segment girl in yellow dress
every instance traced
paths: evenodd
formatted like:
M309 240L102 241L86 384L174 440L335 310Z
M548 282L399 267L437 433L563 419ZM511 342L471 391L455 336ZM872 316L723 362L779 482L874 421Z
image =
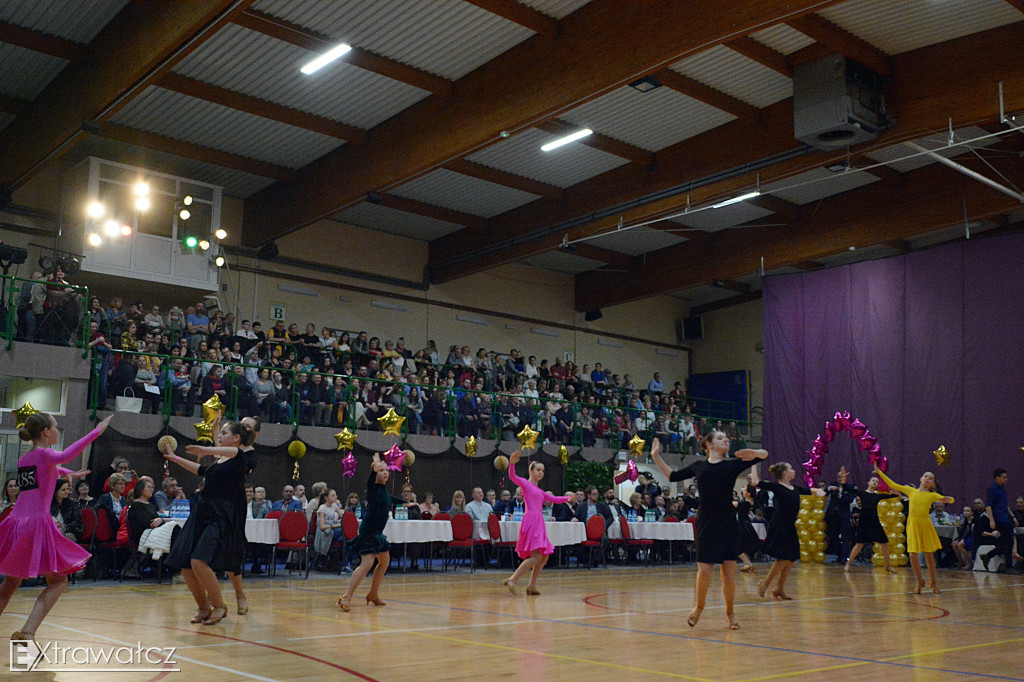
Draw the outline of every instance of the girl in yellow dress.
M914 594L920 594L925 584L917 554L924 552L932 590L937 595L940 591L937 586L934 552L941 548L941 543L929 517L931 505L938 500L950 505L954 502L954 498L933 492L935 485L935 476L931 471L922 474L918 488L897 484L876 467L874 473L887 483L890 488L909 497L909 512L906 526L907 550L917 582Z

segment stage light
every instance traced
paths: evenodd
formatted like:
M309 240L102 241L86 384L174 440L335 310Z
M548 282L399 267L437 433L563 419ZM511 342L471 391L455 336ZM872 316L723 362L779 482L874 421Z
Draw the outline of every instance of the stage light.
M150 190L149 185L143 181L138 181L134 186L134 192L136 196L140 197L144 197L148 195Z
M199 248L204 251L208 250L210 246L210 242L209 241L204 239L205 240L200 240L198 243Z
M103 204L97 201L94 201L89 203L86 210L89 217L95 219L101 218L105 212L105 208Z
M122 224L120 228L121 235L126 236L130 236L132 233L132 227L126 224Z
M191 195L187 195L183 198L182 203L186 206L190 206L193 202L193 198Z
M188 236L184 239L184 243L186 247L191 249L196 247L198 243L198 239L193 236Z
M215 233L216 238L219 240L224 240L227 236L227 232L223 229L218 229Z
M96 233L90 233L88 237L88 241L91 246L96 247L100 246L102 242L100 235Z
M179 213L179 216L181 220L188 220L191 216L190 212L186 209L182 209Z
M150 199L145 196L140 196L136 199L135 206L136 210L141 211L145 211L149 209L151 205Z
M117 235L120 230L120 224L115 220L111 219L104 223L104 233L108 236L112 237Z
M215 263L217 267L223 267L225 264L225 258L222 256L217 256L215 260Z

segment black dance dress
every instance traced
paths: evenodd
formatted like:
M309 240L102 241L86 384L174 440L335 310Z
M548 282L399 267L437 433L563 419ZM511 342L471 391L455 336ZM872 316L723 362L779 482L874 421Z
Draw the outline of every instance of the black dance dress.
M215 571L234 571L239 570L235 540L239 507L236 502L239 490L244 495L244 480L246 468L246 458L240 450L236 456L225 461L199 467L198 475L205 477L203 490L193 501L189 518L178 535L165 562L172 569L190 568L192 558L204 561ZM244 505L241 509L243 535L244 539Z
M697 512L695 531L697 561L701 563L719 564L725 561L736 561L739 553L739 530L736 520L736 511L732 503L732 494L737 477L756 462L736 459L725 459L714 464L704 460L698 461L685 468L671 473L668 480L676 482L695 477L700 503Z
M763 481L758 486L774 494L775 508L764 545L764 552L776 560L797 561L800 557L799 539L795 525L800 503L800 496L812 494L808 488L794 485L791 489L777 482Z
M739 553L744 553L751 557L759 551L761 545L761 541L757 534L749 517L752 506L750 502L743 500L738 503L736 510L737 521L739 532Z
M247 551L247 542L245 532L247 502L243 480L243 484L238 490L234 500L235 508L235 525L233 529L232 556L231 562L233 567L227 570L236 574L241 574ZM244 458L245 464L245 477L251 475L259 462L259 456L254 449L241 451L239 458Z
M371 470L367 485L366 504L365 512L360 525L358 535L349 542L348 549L355 554L359 555L370 554L377 554L389 551L390 546L386 537L383 533L388 520L388 514L392 504L404 504L404 500L390 496L385 486L376 482L377 473Z
M885 544L889 542L887 535L879 520L877 506L881 500L897 496L893 494L872 493L860 490L849 484L841 485L845 491L857 496L861 501L861 508L855 536L856 543L870 544L877 543Z

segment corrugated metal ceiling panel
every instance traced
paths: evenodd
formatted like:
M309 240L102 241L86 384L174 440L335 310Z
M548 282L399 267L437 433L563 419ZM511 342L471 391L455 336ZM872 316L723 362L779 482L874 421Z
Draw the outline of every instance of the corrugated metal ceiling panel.
M467 157L470 161L564 188L578 183L629 162L625 159L581 144L566 145L550 152L541 151L540 146L558 136L531 128Z
M236 25L228 25L173 69L176 73L232 90L366 129L373 127L427 96L429 92L347 64L342 60L312 76L303 75L299 69L312 58L309 51Z
M684 215L671 218L669 220L686 226L710 232L728 228L773 214L770 211L746 202L740 202L715 209L709 208ZM687 236L683 232L681 236Z
M672 145L733 120L734 116L663 86L645 93L628 86L624 86L561 115L564 120L653 152Z
M68 62L64 60L9 44L0 43L0 93L27 100L34 100L53 78L61 72Z
M574 275L603 267L605 263L576 255L559 249L547 252L522 260L524 264Z
M4 0L0 5L0 20L76 42L89 43L110 20L127 4L127 0L75 0L71 2L64 0Z
M751 38L772 49L786 56L814 43L815 41L785 24L779 24L751 34Z
M518 0L523 4L557 19L561 19L587 4L591 0Z
M784 180L764 185L762 191L800 205L838 194L879 181L877 177L864 172L844 172L835 173L825 168L818 168Z
M683 242L685 238L670 231L662 230L646 227L635 228L612 232L597 238L588 240L584 243L633 256L641 255Z
M818 14L889 54L897 54L1020 21L1023 14L1002 0L960 0L955 2L930 0L851 0L827 8Z
M791 79L722 45L719 45L674 64L670 68L679 73L759 108L765 107L792 96L793 90Z
M462 226L423 216L416 215L374 204L363 202L336 214L331 219L355 226L401 236L422 241L429 241L463 229Z
M115 123L198 144L204 146L292 168L302 167L344 143L340 140L177 93L151 86L112 118Z
M971 153L970 149L982 149L998 142L998 138L988 137L989 133L981 128L974 126L970 126L954 131L956 146L948 147L948 133L941 133L916 140L918 144L947 158L952 158ZM899 172L908 172L937 162L928 156L919 154L906 146L899 144L873 151L865 155L874 160L885 163ZM987 139L977 140L983 137Z
M494 58L534 34L530 30L460 0L433 0L429 2L401 0L349 0L343 3L318 0L262 0L255 5L257 9L324 34L452 80L457 79Z
M489 218L513 209L537 199L538 195L521 191L443 169L440 169L393 189L391 193L407 198L481 217Z

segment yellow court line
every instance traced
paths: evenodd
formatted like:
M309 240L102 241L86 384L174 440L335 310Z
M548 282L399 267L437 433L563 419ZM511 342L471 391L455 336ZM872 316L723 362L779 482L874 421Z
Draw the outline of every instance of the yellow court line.
M833 671L873 664L893 662L903 659L908 659L966 650L1024 642L1024 638L1017 638L1013 639L984 643L906 654L869 661L860 661L832 666L802 670L746 679L739 682L755 682L823 672Z
M518 653L542 656L555 659L623 670L634 672L638 672L698 682L716 682L711 679L690 676L610 663L519 648L503 645L456 638L419 632L410 632L402 631L402 634L412 634L417 636L469 645L491 648ZM282 615L292 615L335 623L344 622L341 620L301 613L276 610L275 612ZM385 634L395 630L391 628L361 623L350 623L354 625L360 625L374 630L381 631ZM521 621L517 623L508 623L508 625L521 625Z

